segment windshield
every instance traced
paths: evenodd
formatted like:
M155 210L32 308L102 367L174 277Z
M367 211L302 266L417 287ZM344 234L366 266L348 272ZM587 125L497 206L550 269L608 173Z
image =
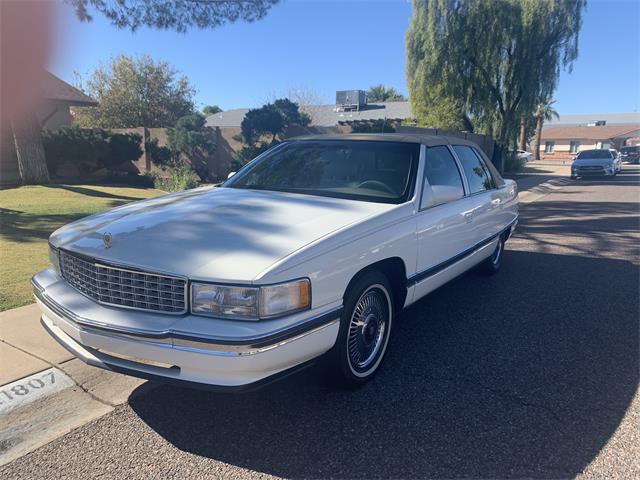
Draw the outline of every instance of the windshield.
M299 141L282 144L246 166L225 183L221 187L277 191L396 204L406 202L412 193L420 149L418 144L394 142L368 141L337 141L321 140L319 141Z
M608 150L602 150L588 150L582 151L578 154L577 159L612 159L612 153Z
M633 153L639 151L640 151L640 147L636 146L633 146L629 147L625 147L621 148L621 152L624 153Z

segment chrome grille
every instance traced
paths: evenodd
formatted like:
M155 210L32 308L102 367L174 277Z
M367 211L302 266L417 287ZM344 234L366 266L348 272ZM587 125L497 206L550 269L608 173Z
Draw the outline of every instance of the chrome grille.
M133 270L107 265L91 259L60 250L60 267L63 278L74 287L91 298L101 303L129 308L175 314L186 312L186 279Z

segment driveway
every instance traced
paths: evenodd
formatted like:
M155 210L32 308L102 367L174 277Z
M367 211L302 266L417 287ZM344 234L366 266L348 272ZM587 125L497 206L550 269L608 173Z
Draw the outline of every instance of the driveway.
M522 206L519 229L508 245L501 273L489 278L470 272L443 287L405 311L395 325L385 364L376 379L358 391L335 390L319 380L312 370L256 392L233 396L161 386L152 390L145 388L125 405L0 469L2 478L86 477L133 478L213 477L258 478L263 476L365 478L520 478L601 477L640 478L640 401L638 397L640 221L640 167L627 165L623 174L614 179L571 182L540 200Z

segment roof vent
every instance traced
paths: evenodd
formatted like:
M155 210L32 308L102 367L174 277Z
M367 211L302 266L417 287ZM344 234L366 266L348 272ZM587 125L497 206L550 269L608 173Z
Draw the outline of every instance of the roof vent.
M593 121L589 121L587 124L587 126L605 126L606 124L606 120L595 120Z
M367 105L367 96L365 91L361 90L348 90L344 91L336 91L336 102L337 110L341 111L358 110Z

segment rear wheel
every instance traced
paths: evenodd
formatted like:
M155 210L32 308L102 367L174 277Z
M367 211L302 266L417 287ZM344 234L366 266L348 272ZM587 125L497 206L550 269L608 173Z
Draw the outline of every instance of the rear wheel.
M365 274L355 281L346 294L340 328L336 343L328 355L330 377L340 384L349 388L355 388L365 383L373 377L380 367L385 354L391 330L394 309L390 283L381 272L372 271Z
M484 260L480 265L480 270L487 275L491 275L497 273L501 267L504 250L505 242L504 236L503 235L499 237L499 240L491 256Z

